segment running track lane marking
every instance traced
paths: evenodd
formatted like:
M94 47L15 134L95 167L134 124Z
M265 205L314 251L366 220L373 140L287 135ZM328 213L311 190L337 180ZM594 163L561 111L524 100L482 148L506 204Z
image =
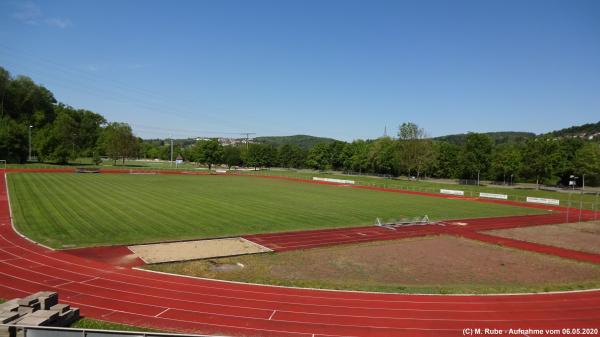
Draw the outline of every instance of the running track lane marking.
M132 275L127 273L123 273L117 271L109 272L102 277L109 277L112 275L119 275L125 277L137 277L136 275ZM95 268L87 267L87 270L91 271L95 271L99 269L100 268ZM77 266L79 264L68 261L66 264L71 265ZM29 250L31 252L38 256L43 255L43 254ZM175 284L179 284L182 282L172 282L166 281L163 277L162 281L164 281ZM258 292L256 291L240 290L249 293ZM137 278L148 279L152 279L152 277L144 278L146 277L139 277ZM301 298L302 296L297 294L296 295L292 295L292 296ZM207 289L211 288L209 284L208 286L202 286L203 288L207 288ZM266 334L268 330L269 329L262 329ZM80 265L81 269L86 267L84 265ZM213 283L219 288L218 283L218 282ZM261 329L253 329L255 331L261 331ZM28 249L24 247L20 248L23 249L27 251ZM322 296L318 296L321 297L327 297L324 295ZM402 296L398 297L402 299ZM346 299L350 300L352 299L348 298ZM533 302L528 302L530 303L534 303L535 301ZM19 242L18 238L16 241ZM322 294L327 294L325 293L319 293ZM282 329L284 331L279 331L281 332L286 331ZM57 259L52 259L55 260L59 260ZM312 296L307 296L310 297L314 297ZM207 326L211 326L209 325L204 325ZM314 332L311 334L314 335ZM49 266L47 267L51 267L53 266ZM577 298L573 298L571 299L575 299ZM372 300L374 299L370 299L368 300ZM385 300L382 302L386 302ZM106 272L106 270L103 271ZM15 243L14 241L13 244ZM214 323L213 326L215 325Z
M268 320L271 320L275 314L277 310L273 310L272 314L269 316Z
M166 308L165 310L161 312L154 316L154 317L158 317L170 310L172 308Z

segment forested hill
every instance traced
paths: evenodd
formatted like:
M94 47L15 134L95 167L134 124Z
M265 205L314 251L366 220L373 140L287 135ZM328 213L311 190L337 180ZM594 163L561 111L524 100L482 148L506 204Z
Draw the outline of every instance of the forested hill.
M287 144L292 145L292 144L297 145L301 148L307 150L313 147L314 145L322 143L327 143L325 144L333 143L335 140L331 138L327 138L311 136L307 135L294 135L292 136L279 136L259 137L253 138L256 142L264 144L272 145L276 147Z
M516 142L520 142L536 136L534 133L524 132L513 132L508 131L504 132L494 132L482 133L488 136L493 140L496 145L506 143ZM443 141L457 145L465 145L468 134L456 134L452 135L448 135L434 138L434 139L439 141Z
M574 126L555 131L548 133L548 135L556 137L577 137L589 139L590 138L596 141L600 141L600 122L595 123L590 123L578 126Z

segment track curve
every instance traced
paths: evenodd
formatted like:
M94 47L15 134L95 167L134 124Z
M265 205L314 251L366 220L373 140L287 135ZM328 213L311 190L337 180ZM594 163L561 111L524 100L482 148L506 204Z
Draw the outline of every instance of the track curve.
M539 329L600 328L600 290L567 293L477 296L387 294L290 288L237 283L177 276L118 267L51 250L31 242L14 231L11 219L5 178L3 174L0 178L0 297L11 298L42 290L58 291L64 302L80 308L83 315L101 320L174 331L243 336L450 336L463 335L463 329ZM523 330L521 335L540 335Z

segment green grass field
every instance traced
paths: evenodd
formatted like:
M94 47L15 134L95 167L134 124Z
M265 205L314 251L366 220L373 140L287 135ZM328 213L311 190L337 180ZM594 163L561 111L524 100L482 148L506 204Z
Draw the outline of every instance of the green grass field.
M428 215L432 219L444 219L531 214L537 214L543 211L519 207L354 189L346 187L318 185L279 180L230 176L185 176L106 174L13 173L8 175L11 202L15 224L21 232L34 240L53 247L109 245L224 236L293 230L371 225L377 217L385 219Z
M600 195L588 189L586 193L582 195L581 190L573 191L568 190L561 192L542 189L538 190L534 188L525 188L519 185L514 187L504 186L485 185L485 182L482 186L468 185L461 185L435 181L411 180L404 178L387 179L378 177L368 176L358 176L348 175L337 172L318 172L310 170L299 170L274 169L270 170L250 171L243 172L246 174L257 175L270 175L292 177L312 180L312 177L319 177L355 180L357 184L363 185L419 191L434 193L439 193L440 189L452 189L465 191L465 195L473 197L477 197L479 192L504 194L508 195L509 200L524 202L527 196L558 199L561 206L571 205L571 207L577 208L581 205L582 208L595 210L600 209Z

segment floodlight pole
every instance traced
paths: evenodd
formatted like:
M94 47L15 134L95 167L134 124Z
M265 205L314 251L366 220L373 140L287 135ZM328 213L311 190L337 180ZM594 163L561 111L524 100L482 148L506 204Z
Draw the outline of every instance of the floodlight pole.
M32 131L33 125L29 125L29 142L28 161L31 161L32 159L32 143L31 145Z
M586 189L585 188L585 174L583 174L582 177L582 190Z
M171 136L170 151L170 166L172 169L173 161L173 140Z

